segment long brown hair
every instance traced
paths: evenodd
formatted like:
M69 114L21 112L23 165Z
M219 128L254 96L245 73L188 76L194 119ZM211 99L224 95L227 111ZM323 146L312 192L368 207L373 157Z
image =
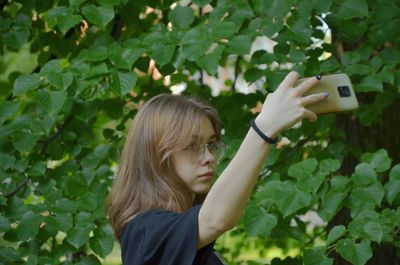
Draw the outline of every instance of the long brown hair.
M170 159L171 154L186 147L192 140L192 136L198 132L202 115L208 117L214 128L217 138L220 139L221 124L216 111L206 102L198 98L165 94L161 94L151 99L142 106L134 118L124 145L118 168L118 175L112 187L106 203L105 208L114 231L115 238L119 241L125 225L138 214L153 209L162 209L177 212L187 211L193 204L191 192L185 184L177 175Z

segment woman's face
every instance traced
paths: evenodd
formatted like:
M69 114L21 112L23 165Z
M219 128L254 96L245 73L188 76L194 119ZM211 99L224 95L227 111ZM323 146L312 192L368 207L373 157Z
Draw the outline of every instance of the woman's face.
M210 121L206 116L202 116L201 121L199 135L193 135L193 142L188 148L176 152L172 154L171 159L174 167L178 175L190 189L193 193L193 195L206 193L210 190L212 179L215 173L216 163L216 158L209 152L208 148L204 148L204 154L201 152L197 152L199 148L203 149L201 146L212 142L217 141L216 135L213 127Z

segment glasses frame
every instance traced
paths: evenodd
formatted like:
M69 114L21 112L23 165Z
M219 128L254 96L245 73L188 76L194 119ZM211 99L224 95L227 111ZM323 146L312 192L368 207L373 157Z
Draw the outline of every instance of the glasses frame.
M197 161L201 160L201 157L203 157L205 153L206 149L213 155L216 161L219 161L223 156L226 148L226 144L222 141L221 140L217 140L209 143L205 143L197 142L191 144L183 150L190 152L192 156L192 160ZM212 150L210 149L212 145L217 145L217 148L214 150L216 151L215 155L214 155Z

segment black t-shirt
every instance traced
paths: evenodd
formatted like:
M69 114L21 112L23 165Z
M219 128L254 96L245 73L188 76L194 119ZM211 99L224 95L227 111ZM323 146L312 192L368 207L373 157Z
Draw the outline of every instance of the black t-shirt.
M197 249L198 221L198 214L201 206L197 205L182 214L164 210L151 210L138 215L126 225L122 233L121 248L122 261L124 265L196 265L224 265L213 251L214 242L198 250Z

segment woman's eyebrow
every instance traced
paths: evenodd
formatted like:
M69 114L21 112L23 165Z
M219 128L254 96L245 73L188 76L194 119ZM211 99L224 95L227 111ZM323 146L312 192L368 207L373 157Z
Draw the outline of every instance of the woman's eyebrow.
M216 134L212 134L212 135L208 137L208 140L217 139L217 138ZM200 137L197 135L192 135L192 138L197 140L201 138L202 137Z

